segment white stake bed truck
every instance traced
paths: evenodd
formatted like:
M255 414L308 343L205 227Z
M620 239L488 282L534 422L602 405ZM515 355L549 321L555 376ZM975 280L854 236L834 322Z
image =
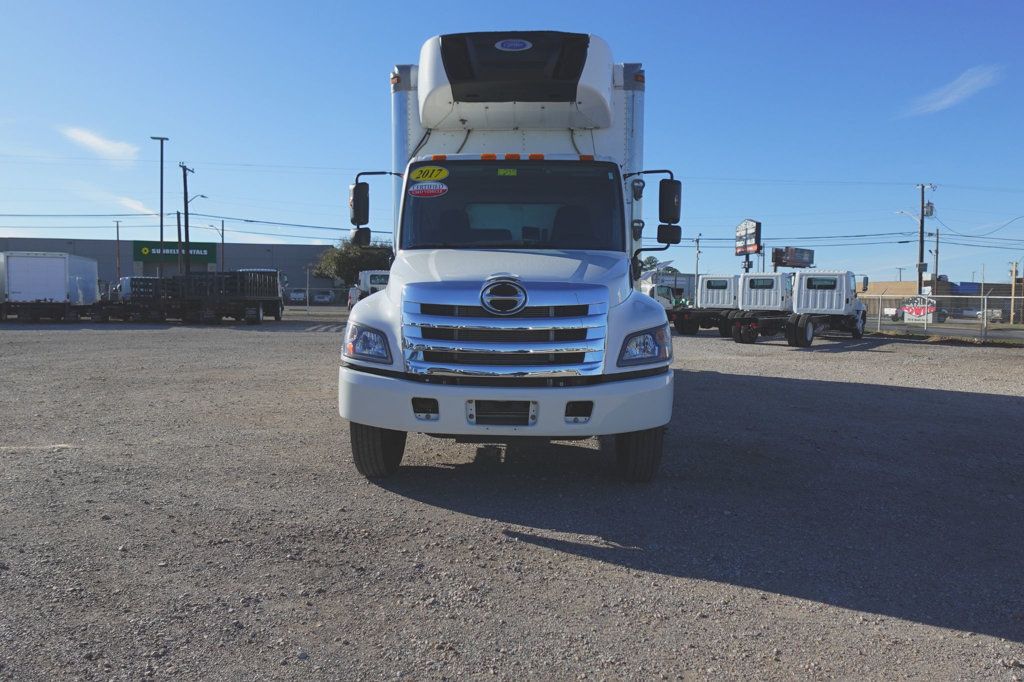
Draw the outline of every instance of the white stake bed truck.
M367 175L394 175L396 222L393 236L396 254L386 289L359 302L351 312L344 338L339 373L339 413L349 421L354 464L367 477L387 476L399 468L409 431L473 442L501 442L526 437L554 440L613 435L620 472L629 480L648 480L656 473L673 402L672 346L665 311L655 300L636 291L643 226L641 207L645 175L660 174L658 241L667 247L679 241L680 184L669 171L642 170L644 72L639 64L614 64L608 44L593 35L543 31L437 35L423 44L418 65L400 65L392 71L393 170L359 173L351 189L352 241L360 246L369 244Z
M760 335L766 337L784 333L789 346L808 347L812 345L814 336L828 330L849 332L855 340L862 338L866 321L866 308L857 296L855 274L848 271L809 270L795 273L748 273L740 276L740 311L732 316L732 336L737 343L753 344ZM868 288L866 276L862 288Z

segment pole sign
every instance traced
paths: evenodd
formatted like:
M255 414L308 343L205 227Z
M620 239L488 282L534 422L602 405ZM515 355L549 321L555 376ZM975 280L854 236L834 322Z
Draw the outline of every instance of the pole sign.
M936 300L926 296L914 296L906 299L902 302L899 309L903 315L903 320L908 323L933 323L933 317L937 310Z
M803 268L812 267L814 262L814 250L794 247L772 248L772 263L777 266L784 267Z
M176 242L164 242L162 249L159 241L154 242L148 241L133 241L133 260L145 263L150 262L175 262L178 258L178 247ZM213 243L190 242L189 251L193 263L217 263L217 257L218 245ZM183 243L182 248L182 256L186 251Z
M735 255L740 256L744 256L750 254L756 254L761 252L761 222L750 219L746 219L739 224L736 229L735 248Z

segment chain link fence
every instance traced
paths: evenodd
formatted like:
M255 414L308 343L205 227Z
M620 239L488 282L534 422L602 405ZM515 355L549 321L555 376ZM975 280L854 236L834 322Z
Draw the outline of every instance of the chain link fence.
M289 306L313 307L318 306L340 306L344 307L348 305L349 288L336 288L314 287L307 289L303 287L293 287L285 290L285 303Z
M971 338L979 340L1000 339L1013 339L1024 341L1024 296L878 296L860 294L860 298L867 308L867 330L885 332L925 333L931 335Z

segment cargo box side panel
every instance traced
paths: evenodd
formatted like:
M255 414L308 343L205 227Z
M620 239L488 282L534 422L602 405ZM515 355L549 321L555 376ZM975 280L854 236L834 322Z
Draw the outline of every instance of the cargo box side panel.
M76 306L87 306L95 303L99 300L98 281L98 265L96 260L79 256L68 255L68 274L67 289L69 296L69 304Z
M7 299L6 295L7 289L6 253L0 252L0 304L6 303Z
M16 303L51 302L63 303L67 300L67 290L66 271L67 263L65 254L9 254L7 258L8 290L9 302Z
M774 273L758 273L743 276L740 281L741 286L740 299L740 308L745 310L760 311L784 311L792 309L792 278L787 274L781 275Z

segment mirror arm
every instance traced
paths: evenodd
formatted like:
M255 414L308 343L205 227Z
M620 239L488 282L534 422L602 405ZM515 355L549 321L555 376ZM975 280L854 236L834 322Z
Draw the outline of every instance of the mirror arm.
M355 181L357 184L362 176L375 176L390 175L395 176L401 178L404 174L391 171L368 171L358 173L355 177Z
M643 170L625 174L622 176L624 180L634 176L638 176L648 174L667 174L671 180L675 180L674 175L672 171L668 169L659 169L655 170Z
M637 249L633 254L631 261L631 277L634 281L640 278L640 267L639 254L643 252L657 252L666 251L673 244L665 244L659 247L646 247Z

